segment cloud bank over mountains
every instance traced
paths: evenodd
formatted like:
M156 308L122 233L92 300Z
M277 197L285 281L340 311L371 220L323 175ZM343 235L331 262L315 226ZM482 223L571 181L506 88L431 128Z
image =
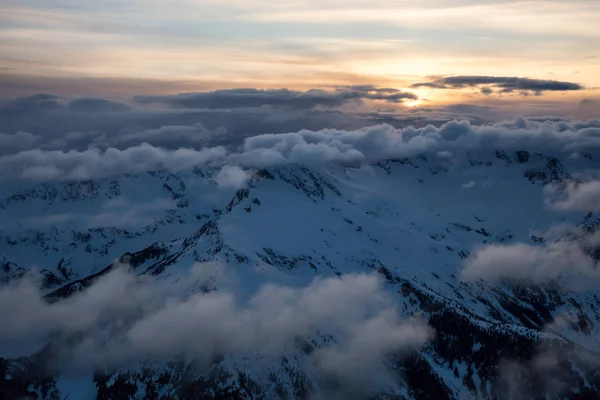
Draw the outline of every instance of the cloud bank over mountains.
M356 130L325 129L316 131L308 130L276 134L268 133L247 137L238 146L228 145L185 147L172 148L149 144L145 139L159 136L165 143L171 136L176 143L184 131L172 127L137 137L126 138L132 145L123 149L110 147L103 150L95 147L78 150L72 149L48 150L37 148L0 156L1 179L30 179L34 180L61 179L90 179L106 177L116 174L142 172L152 169L183 170L198 166L222 167L232 165L244 168L260 168L291 163L315 164L338 163L357 166L386 159L415 156L419 154L446 154L442 161L459 162L470 154L491 154L498 149L508 151L528 150L549 155L554 154L572 157L584 154L591 157L600 154L600 120L570 121L559 119L519 119L487 125L474 125L467 121L451 121L438 127L431 125L420 128L411 127L398 129L386 124L370 126ZM0 139L14 146L19 143L19 138L4 134ZM190 136L206 134L201 127L187 130ZM21 139L35 143L36 139L25 133L18 133Z
M121 150L146 142L153 145L173 149L184 147L199 148L220 145L229 146L242 144L244 138L269 133L286 133L307 130L318 131L324 129L353 130L384 123L400 128L411 126L422 127L431 124L438 126L453 120L469 120L473 125L489 124L514 117L517 112L527 117L575 115L582 120L597 115L600 109L594 98L568 100L573 104L561 100L537 98L524 101L519 95L512 98L481 96L477 99L469 97L447 104L437 104L430 101L426 92L368 85L338 85L304 91L287 89L226 89L169 95L139 95L128 98L111 99L91 96L72 98L50 93L40 93L21 97L0 99L0 155L37 148L45 150L84 150L93 147L103 150L113 147ZM457 76L442 79L456 83L441 83L449 88L465 88L485 82L495 82L506 90L514 86L547 92L574 88L578 84L518 78L464 77ZM424 86L440 86L439 80L425 83ZM480 90L492 92L488 84Z
M402 320L397 313L393 299L383 290L381 280L377 275L349 274L338 278L316 279L305 287L290 287L267 282L246 300L227 288L231 278L219 283L219 291L199 292L188 297L180 295L193 286L216 282L228 275L218 263L197 264L185 278L173 283L161 283L129 273L125 265L120 266L84 291L52 303L46 301L32 279L28 278L0 288L0 341L3 354L24 355L36 350L50 337L55 337L53 365L60 368L112 367L142 360L167 361L182 353L208 365L216 357L234 355L253 356L260 353L263 360L272 360L297 352L298 338L311 339L322 345L306 357L306 367L317 373L326 373L343 380L358 379L362 382L380 379L381 363L389 355L423 344L432 338L433 332L423 321L416 319ZM322 342L323 335L335 335L336 341Z

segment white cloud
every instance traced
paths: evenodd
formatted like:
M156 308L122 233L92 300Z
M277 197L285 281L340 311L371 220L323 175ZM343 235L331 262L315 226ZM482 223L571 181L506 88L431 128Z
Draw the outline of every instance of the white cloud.
M591 181L583 183L569 182L563 190L555 186L549 186L544 189L547 196L546 203L552 208L562 211L581 211L585 212L596 211L600 211L600 181Z
M388 354L422 344L431 337L431 331L424 322L416 320L403 321L399 318L392 299L383 292L380 279L374 275L346 275L339 278L317 279L305 287L293 288L270 283L263 286L246 301L240 301L225 286L216 291L183 296L185 284L195 285L199 279L218 278L214 265L207 265L207 273L193 272L189 279L180 280L178 284L160 284L129 274L124 266L99 279L92 287L69 298L52 304L46 303L32 281L27 279L0 290L0 349L2 355L23 355L40 348L51 334L80 339L60 349L61 361L70 366L111 366L148 359L165 360L182 353L206 363L216 354L246 355L259 353L266 357L277 357L294 352L294 340L297 336L318 338L316 332L333 335L339 341L334 344L321 343L324 347L315 354L308 364L346 378L368 374L376 370ZM205 265L198 265L197 269L204 269Z
M144 143L124 150L110 148L103 152L93 148L83 151L44 151L37 149L0 157L0 168L5 176L37 180L58 179L76 179L80 180L105 177L125 173L143 172L154 169L166 169L175 171L191 168L196 165L208 164L225 156L226 150L222 147L218 147L196 150L181 148L177 150L170 150L159 148Z
M44 151L37 149L0 157L1 178L62 179L83 179L162 168L173 170L187 169L195 165L236 166L248 168L261 167L290 163L303 163L307 164L336 162L353 165L420 154L444 155L453 154L453 162L462 162L469 154L474 155L483 152L489 156L497 148L508 152L526 149L544 153L569 155L574 151L584 150L595 154L600 152L600 119L583 122L528 120L524 126L520 118L514 121L478 126L465 121L451 121L439 127L429 125L425 127L397 129L389 125L378 125L351 131L331 129L316 131L303 130L296 132L277 134L264 134L246 138L242 147L236 151L222 147L205 148L198 150L183 148L168 150L145 143L122 150L111 148L101 151L93 148L82 151Z
M596 262L583 250L581 246L595 246L600 245L600 235L596 234L582 239L579 243L574 240L565 239L560 241L555 241L543 246L536 246L522 243L507 245L494 244L476 250L466 262L461 272L461 278L465 281L473 281L482 280L492 282L503 280L522 282L531 282L543 284L555 280L564 279L572 289L585 289L597 285L600 281L600 271L596 267Z
M225 188L232 188L236 189L241 187L249 180L250 176L248 172L237 166L223 166L214 178L215 183L219 186Z

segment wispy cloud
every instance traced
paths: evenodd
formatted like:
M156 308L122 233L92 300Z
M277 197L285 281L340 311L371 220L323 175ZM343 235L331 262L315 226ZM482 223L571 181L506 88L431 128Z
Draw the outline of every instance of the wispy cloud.
M220 280L231 277L219 264L200 264L195 266L185 279L169 285L158 283L129 273L126 266L121 266L99 280L91 287L68 298L48 303L30 279L26 279L0 290L0 341L3 354L26 355L39 349L51 337L56 356L54 364L64 368L93 367L114 367L133 362L166 361L183 353L207 366L215 356L254 356L258 354L270 360L297 352L296 344L299 337L316 347L306 361L306 367L335 376L351 384L353 379L359 379L364 383L376 381L384 369L382 363L392 353L423 344L432 337L432 331L421 319L402 320L395 309L394 301L383 291L381 279L373 275L345 275L340 278L316 279L305 287L288 287L270 283L262 286L247 301L241 300ZM220 285L220 290L203 293L198 288ZM322 341L320 335L332 335L336 341ZM196 293L180 296L191 289L195 289Z
M553 185L545 188L546 200L546 204L552 208L562 211L578 211L589 212L600 211L600 181L592 180L593 181L583 182L572 181L562 185Z

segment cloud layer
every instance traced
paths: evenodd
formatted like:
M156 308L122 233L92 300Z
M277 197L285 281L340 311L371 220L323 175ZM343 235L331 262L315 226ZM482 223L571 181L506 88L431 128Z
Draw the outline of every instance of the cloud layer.
M298 351L293 347L298 336L323 345L311 353L308 366L344 379L361 377L375 372L387 355L409 347L421 345L431 337L432 332L424 323L417 320L401 321L390 298L383 292L380 279L373 275L345 275L341 278L317 279L305 287L292 288L271 283L265 284L247 300L239 299L225 288L216 291L179 296L186 291L182 284L201 285L207 278L220 276L220 266L213 264L203 264L195 267L190 276L179 283L166 286L129 274L124 265L103 277L94 285L68 299L49 304L42 297L32 280L26 279L0 290L0 339L2 355L25 355L41 347L49 337L54 339L58 356L55 362L63 366L113 366L144 360L167 360L182 353L208 364L216 355L260 355L274 358ZM323 343L318 337L330 334L337 339L335 343ZM69 344L62 347L61 340L66 340Z
M600 282L600 271L597 267L597 263L585 249L600 247L600 233L589 236L583 236L578 240L571 236L553 240L552 235L565 230L556 228L545 240L550 243L543 245L533 245L521 243L507 245L495 244L476 249L461 270L461 278L465 281L476 281L497 282L502 280L525 283L546 284L550 282L563 281L571 288L577 290L595 289Z
M34 149L0 157L1 179L84 179L97 178L129 172L140 172L153 169L182 170L197 165L209 165L217 167L232 165L247 168L255 168L292 163L326 163L335 162L354 165L392 158L411 156L424 153L464 156L467 152L492 154L497 149L509 151L527 150L564 156L585 152L592 157L600 156L600 120L578 121L569 121L558 119L525 119L520 117L515 120L488 125L474 125L466 121L451 121L439 127L430 125L422 128L397 129L387 124L371 126L357 130L345 130L327 129L318 131L302 130L297 132L258 135L245 138L241 146L188 148L173 150L144 143L122 149L110 147L105 150L91 148L81 151L67 151Z

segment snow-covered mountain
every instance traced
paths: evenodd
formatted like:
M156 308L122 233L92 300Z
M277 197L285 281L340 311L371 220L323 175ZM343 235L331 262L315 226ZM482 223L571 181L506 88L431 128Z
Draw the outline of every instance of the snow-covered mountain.
M185 296L230 290L244 302L268 283L294 288L310 287L316 278L335 281L359 274L380 276L384 293L393 299L395 309L401 320L423 319L432 335L399 351L386 351L376 363L387 375L383 384L372 377L355 387L357 376L317 375L306 363L313 351L339 339L316 331L296 337L294 351L265 359L245 351L222 352L201 366L186 356L102 364L70 359L67 367L56 360L59 347L77 348L87 334L45 337L35 346L22 347L6 331L0 361L0 397L58 399L333 398L466 399L596 399L600 390L600 289L594 273L600 256L600 243L594 240L600 230L600 214L584 208L573 211L559 208L583 172L600 168L600 161L589 153L574 157L535 153L535 149L511 151L500 148L457 157L442 153L387 160L360 166L333 164L289 164L250 170L248 179L236 187L219 184L219 169L200 167L175 173L162 171L114 176L99 180L52 182L26 186L3 185L0 206L0 280L4 286L3 309L29 310L12 301L16 284L30 271L38 271L40 292L48 304L62 304L85 293L127 263L135 276L143 276L172 295ZM559 265L567 247L554 248L562 244L575 244L592 267L578 275L558 266L555 274L534 269L551 253ZM513 251L514 258L488 259L496 245ZM190 270L209 271L189 280ZM268 342L282 334L274 329ZM207 325L221 322L206 319Z

